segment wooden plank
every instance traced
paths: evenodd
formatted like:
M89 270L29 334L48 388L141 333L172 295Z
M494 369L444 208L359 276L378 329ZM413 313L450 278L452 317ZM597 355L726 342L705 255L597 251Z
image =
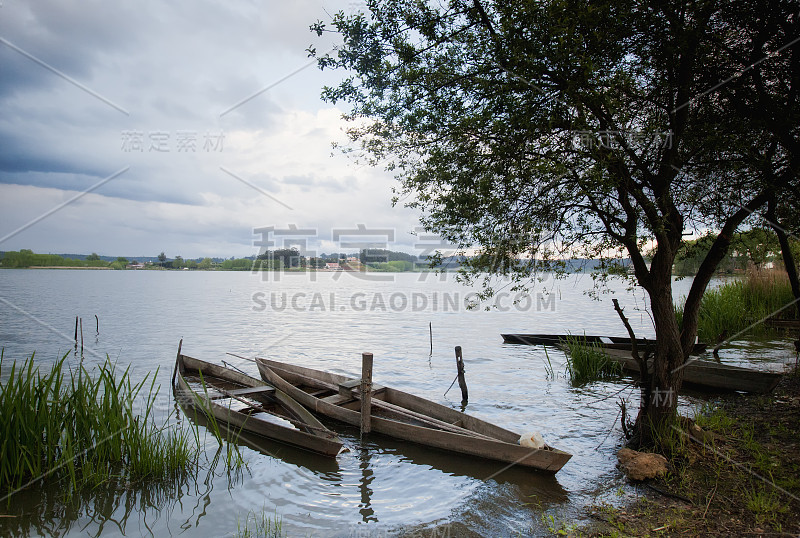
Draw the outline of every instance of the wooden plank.
M354 378L338 384L338 390L341 395L349 396L350 392L354 389L360 386L362 379Z
M314 434L257 419L248 413L242 413L209 401L206 405L194 406L204 413L211 413L215 419L236 429L246 431L312 451L328 456L336 456L341 449L342 443L335 437L327 438ZM180 390L193 395L200 400L205 400L194 392L179 374L178 381ZM263 413L263 408L258 411Z
M373 353L362 353L362 375L360 383L361 417L360 424L361 434L368 433L371 431L371 415L372 385Z
M776 328L800 328L800 320L794 320L772 319L768 319L764 321L766 325Z
M490 437L513 443L519 439L520 435L467 414L420 397L395 389L381 387L382 391L376 390L375 394L382 394L381 400L373 400L373 402L382 401L400 406L407 413L412 412L425 417L435 419L452 425L453 422L462 421L464 429ZM335 391L337 386L348 379L343 376L300 366L259 358L266 367L275 369L281 380L287 379L293 383ZM311 408L316 410L315 406L316 398L310 398L306 400L301 397L295 396L298 401ZM259 368L263 378L264 372L259 364ZM358 421L354 425L359 426Z
M275 393L275 388L271 386L267 385L261 386L240 388L227 391L228 394L233 395L239 396L256 394L265 393Z
M446 408L455 415L452 422L463 419L464 423L485 424L486 428L500 433L505 438L501 439L476 434L476 432L448 424L454 431L449 431L409 422L408 409L401 408L406 420L396 420L376 414L372 415L372 427L374 431L400 439L461 454L470 455L556 473L572 457L569 453L550 447L535 449L520 446L517 442L518 435L465 414ZM259 359L258 367L264 378L311 408L332 418L357 426L361 423L359 411L336 406L313 397L292 384L296 383L310 386L316 383L326 383L312 378L318 371L307 368ZM415 408L424 408L423 401L433 408L444 406L387 387L385 394L387 399L402 397L414 402ZM337 384L345 379L341 376L324 372L318 373ZM388 414L393 407L391 403L381 400L372 403L386 408ZM424 417L427 421L436 420L431 417Z
M349 395L355 389L360 387L361 383L361 379L355 378L348 380L344 382L338 383L338 392L343 395ZM372 391L373 396L379 393L385 389L385 387L381 385L373 383L371 393Z
M576 340L586 344L597 345L604 348L628 350L631 349L631 341L630 337L625 337L575 334L576 335L558 334L501 334L505 343L528 345L545 345L557 347L564 343L568 338ZM638 346L655 346L655 339L637 338L636 342ZM695 343L692 350L693 354L701 353L707 349L707 343Z
M212 401L224 398L228 398L236 400L248 406L248 409L257 409L261 412L278 417L290 423L299 428L311 431L325 432L327 434L334 433L321 425L318 427L305 421L295 419L289 416L286 416L271 412L262 405L253 405L251 401L245 399L241 396L248 394L247 392L236 394L232 391L229 391L213 384L209 384L212 390L220 392L222 396L216 396L209 398L200 396L200 398L216 406L220 405ZM265 386L263 387L250 387L251 393L264 392L255 389L268 388L272 392L276 392L274 387ZM234 410L228 406L221 406L230 413L239 413L239 410ZM254 412L249 410L248 415ZM246 389L235 389L241 391Z
M486 439L467 434L437 430L422 426L385 418L374 414L372 418L374 431L400 439L456 453L480 457L550 472L557 472L572 457L569 453L549 447L545 449L533 449L510 442L490 438ZM299 367L295 370L285 370L279 367L281 363L270 361L259 365L259 369L268 380L297 399L324 414L352 425L358 426L360 418L358 411L335 406L314 398L285 380L278 372L295 376L306 377L299 372L309 373L310 369ZM387 387L387 393L395 391Z
M494 438L467 428L457 426L422 413L417 412L379 399L374 399L371 404L379 408L405 416L419 422L426 423L432 427L459 434L482 437L488 439ZM327 387L334 391L335 386L331 384L302 374L292 373L295 378L310 386L314 384ZM311 407L319 411L319 408L315 407L314 400L329 405L334 405L341 408L344 403L333 403L338 401L332 397L320 399L314 398L304 400L295 396L302 403L309 402ZM469 417L475 420L480 420L455 411L459 416L459 421ZM350 402L359 397L358 391L352 390ZM360 417L354 425L360 425ZM425 401L432 405L438 405L433 402ZM311 396L304 391L300 391L307 396ZM517 434L515 439L520 438Z
M192 396L185 403L193 401L196 408L204 413L213 415L217 420L234 428L286 443L327 456L336 456L344 445L334 432L326 428L305 408L284 393L270 386L265 385L262 381L220 366L179 354L176 360L176 370L180 370L175 383L176 390ZM201 372L207 387L233 400L237 400L250 406L244 410L236 410L218 403L193 390L184 377L184 373L193 375ZM280 408L280 413L275 413L244 398L248 394L255 396L269 392L274 402ZM296 426L290 427L262 419L257 416L250 416L255 413L265 413L274 415ZM245 386L229 391L218 385L221 381Z
M351 394L341 395L343 394L335 394L330 396L319 398L320 400L333 405L341 405L355 401L357 399Z

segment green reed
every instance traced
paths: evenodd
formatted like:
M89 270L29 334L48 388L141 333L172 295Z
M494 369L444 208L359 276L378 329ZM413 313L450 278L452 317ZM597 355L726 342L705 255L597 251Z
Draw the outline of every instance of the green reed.
M129 484L145 480L178 479L197 463L200 451L191 431L157 425L152 413L158 389L155 385L155 375L148 374L141 382L134 383L130 375L130 366L119 375L114 365L108 360L91 372L81 365L74 369L67 366L67 354L45 373L35 364L33 355L20 363L14 362L10 367L10 373L0 383L0 495L7 495L21 488L44 481L65 481L67 496L83 486L91 487L107 482ZM0 351L0 368L5 366ZM136 401L144 403L137 410Z
M566 374L573 385L578 385L593 381L618 378L622 373L622 365L610 359L601 346L587 343L582 338L568 335L564 341L567 352Z
M244 523L237 517L237 529L234 535L237 538L282 538L285 534L282 528L282 518L276 513L272 516L268 515L265 510L261 512L248 511Z
M783 309L777 316L782 317L793 317L796 313L796 306L785 307L795 300L786 274L782 271L752 270L747 273L744 279L729 282L714 289L707 290L702 299L698 317L698 337L703 341L715 343L747 329L748 336L762 336L768 334L772 329L760 321ZM682 309L678 307L676 314L680 325L682 321Z
M548 352L547 351L547 347L543 347L545 355L546 360L545 364L546 380L555 380L556 378L555 372Z

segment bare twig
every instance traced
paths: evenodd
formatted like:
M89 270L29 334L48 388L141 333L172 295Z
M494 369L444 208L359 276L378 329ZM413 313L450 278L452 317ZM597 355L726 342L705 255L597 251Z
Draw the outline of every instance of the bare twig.
M648 360L650 355L649 350L643 358L639 353L635 334L628 320L624 314L622 308L620 307L617 299L612 299L613 305L628 333L631 340L631 345L632 355L639 365L640 373L640 379L641 399L640 406L643 408L650 400L650 374L647 365Z
M628 427L627 414L627 408L624 399L620 398L619 404L621 417L620 419L623 432L627 440L631 438L632 434Z
M704 511L701 519L705 519L707 513L711 503L712 502L716 492L718 483L715 483L715 485L713 489L710 497L707 503Z

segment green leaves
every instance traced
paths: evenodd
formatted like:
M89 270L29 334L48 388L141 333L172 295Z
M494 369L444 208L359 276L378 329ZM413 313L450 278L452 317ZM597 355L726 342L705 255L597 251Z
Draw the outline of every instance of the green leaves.
M721 226L764 185L753 173L756 163L744 151L748 145L763 148L767 136L759 132L745 139L749 124L727 112L709 91L739 62L724 47L742 47L739 36L752 35L746 24L756 25L743 3L709 2L685 5L677 1L657 4L632 0L585 3L571 0L503 2L479 0L433 4L411 0L371 2L369 15L337 13L331 24L344 41L334 57L320 58L320 68L342 70L347 78L323 91L323 98L333 103L347 102L352 144L345 151L360 153L374 164L387 159L400 184L395 199L422 210L425 227L454 242L463 253L479 249L482 254L466 265L473 272L494 271L526 275L549 267L548 261L587 252L602 258L621 249L634 260L639 282L649 288L654 277L644 260L654 242L659 282L665 281L686 227ZM311 27L319 35L329 29L320 21ZM514 259L533 260L528 264L507 262ZM723 118L727 132L716 132Z

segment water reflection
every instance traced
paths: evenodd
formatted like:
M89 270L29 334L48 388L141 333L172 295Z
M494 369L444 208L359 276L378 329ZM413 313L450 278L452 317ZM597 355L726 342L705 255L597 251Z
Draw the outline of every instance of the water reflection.
M359 467L361 471L361 477L359 481L359 488L361 497L360 510L362 521L366 523L371 522L377 522L378 520L373 510L371 501L372 489L370 489L370 485L374 478L372 469L370 467L370 450L366 447L362 447L359 451L359 458L360 462Z
M371 435L370 442L371 448L387 454L396 454L401 462L434 469L453 477L464 477L478 481L507 486L516 492L520 499L538 498L547 504L565 502L569 494L558 481L557 475L529 468L505 464L465 455L455 454L379 435Z
M66 484L41 485L35 488L21 491L10 498L0 522L0 535L7 536L30 535L63 536L77 529L82 535L95 536L117 532L121 534L142 534L142 528L150 530L150 520L160 518L162 514L171 512L191 487L193 480L187 475L174 482L156 482L142 483L112 482L82 491L67 498L70 486Z
M322 457L318 454L296 447L288 445L245 431L229 427L224 422L218 422L218 427L225 441L237 446L247 447L264 455L298 467L304 468L315 474L324 475L329 478L339 475L339 464L335 458ZM196 411L193 407L180 405L186 419L195 425L200 426L205 435L213 435L209 422L205 415Z

